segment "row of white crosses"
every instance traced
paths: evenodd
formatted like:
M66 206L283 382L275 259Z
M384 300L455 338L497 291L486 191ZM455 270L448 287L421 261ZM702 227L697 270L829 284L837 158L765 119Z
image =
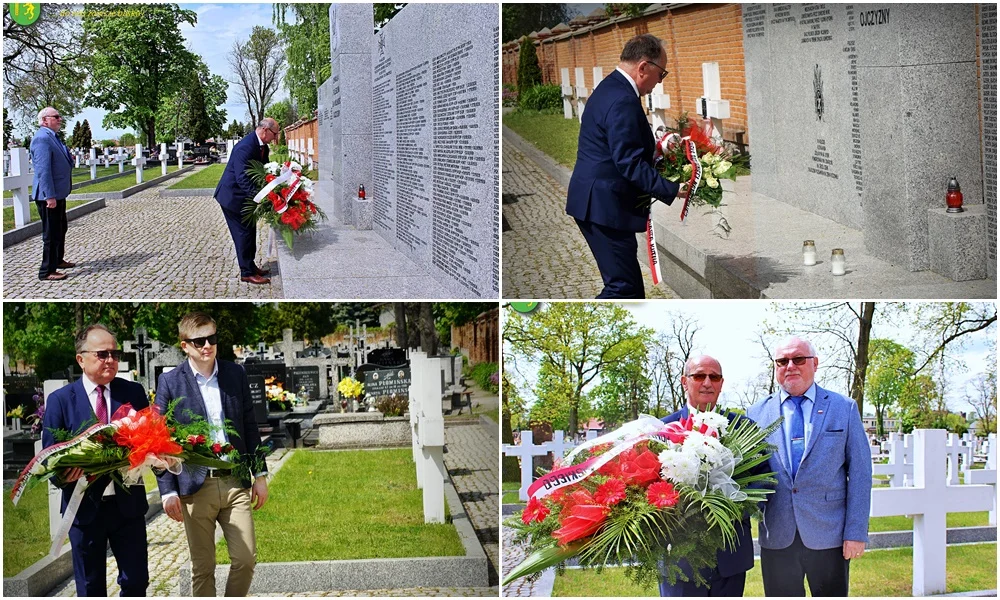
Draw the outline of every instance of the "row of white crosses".
M569 68L561 68L560 72L564 114L565 119L572 119L574 115L573 99L576 99L576 115L581 121L587 99L591 93L591 89L586 87L583 67L575 67L574 71L575 81L575 87L570 84ZM592 75L595 86L604 78L602 67L593 67Z
M443 460L444 440L444 423L441 405L440 363L438 359L428 357L425 352L413 351L410 355L411 382L409 390L409 404L413 460L416 465L417 485L423 492L424 523L445 523L444 492L444 483L447 473Z
M890 437L890 454L899 457L907 456L911 459L909 473L912 485L872 489L870 517L906 515L913 517L913 596L920 596L942 593L946 590L946 515L950 512L990 511L990 525L996 525L996 485L997 463L996 434L989 434L987 468L980 470L965 470L965 485L958 485L957 466L960 455L971 463L971 445L942 430L917 430L908 436L909 444L903 438ZM518 495L523 502L528 499L527 490L533 480L532 457L552 453L558 458L576 445L564 439L563 431L555 432L552 441L537 445L533 443L532 431L521 431L521 445L502 445L503 455L520 457L521 463L521 485ZM883 469L883 473L902 480L907 474L899 470L890 473ZM954 465L952 469L945 468L947 463Z
M304 139L294 139L288 140L288 146L290 154L293 160L312 170L314 163L313 159L314 151L313 139L311 137Z
M873 465L873 475L889 476L890 487L905 487L912 486L913 466L913 434L890 433L888 439L883 445L888 451L888 463ZM954 432L947 437L946 456L948 468L948 484L959 485L959 472L962 473L967 483L971 472L977 442L969 433L961 438ZM981 443L987 448L992 445L989 440Z

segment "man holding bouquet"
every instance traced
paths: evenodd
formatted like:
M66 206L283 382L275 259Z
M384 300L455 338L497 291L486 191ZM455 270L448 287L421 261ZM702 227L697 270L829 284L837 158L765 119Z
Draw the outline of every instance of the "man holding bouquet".
M119 567L118 581L122 596L145 596L149 580L145 518L148 507L144 486L140 484L119 490L108 476L101 476L89 484L69 531L77 596L107 596L107 549L109 545ZM120 407L127 404L137 411L148 406L146 393L140 384L116 377L121 352L114 336L104 325L94 323L76 336L76 359L83 372L81 379L52 393L46 400L42 438L44 448L57 444L52 432L63 430L75 435L96 423L108 423ZM65 511L77 481L84 472L78 467L66 470L52 482L63 489L61 512Z
M226 166L215 191L214 196L221 207L235 245L236 253L240 271L241 281L254 284L270 284L269 271L259 268L255 263L257 221L245 222L243 211L245 201L254 197L259 192L247 172L250 161L255 160L267 164L269 156L269 144L277 139L281 131L276 121L271 118L263 118L257 125L256 129L236 144L231 152Z
M751 536L750 518L746 517L740 523L734 524L737 533L735 550L722 549L717 552L717 567L710 572L703 570L702 575L709 583L708 587L698 586L694 583L690 567L685 561L681 567L689 581L678 581L671 585L663 572L660 576L660 595L664 597L671 596L709 596L742 597L744 592L746 572L754 566L753 542ZM681 380L687 399L685 406L680 410L662 419L665 424L690 417L693 412L714 410L722 389L723 381L721 364L709 355L693 356L687 361ZM730 423L739 417L734 413L727 413ZM757 467L755 473L768 472L764 468Z
M256 562L255 536L252 511L261 508L267 500L266 472L254 472L254 481L240 481L230 476L230 471L198 469L190 469L185 466L179 476L166 471L158 477L164 512L175 521L183 522L192 560L192 588L194 596L214 596L216 592L215 577L215 537L216 523L220 524L227 542L231 564L225 592L225 596L245 596L250 587ZM170 403L177 400L173 416L181 423L190 423L193 415L201 416L213 427L214 442L222 446L230 444L243 456L255 456L261 444L246 374L240 365L216 359L218 338L215 320L205 313L195 312L184 316L178 326L181 348L189 358L174 369L161 375L158 381L155 403L165 414Z
M597 85L589 99L582 117L577 158L568 189L566 212L575 219L595 257L605 285L598 298L645 298L642 276L637 257L638 245L635 233L646 230L651 196L670 204L680 193L681 186L664 179L654 168L655 141L640 99L667 76L666 66L667 54L661 40L649 34L633 37L623 48L618 68Z

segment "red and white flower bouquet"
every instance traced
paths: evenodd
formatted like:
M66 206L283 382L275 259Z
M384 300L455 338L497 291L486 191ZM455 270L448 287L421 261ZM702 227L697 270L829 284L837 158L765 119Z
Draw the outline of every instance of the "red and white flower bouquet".
M315 228L319 220L326 220L325 213L312 201L313 193L313 182L302 174L302 166L294 161L288 161L283 163L271 162L264 164L252 160L247 172L253 181L261 188L252 203L248 203L244 209L244 218L249 221L264 221L278 232L289 248L293 248L295 236Z

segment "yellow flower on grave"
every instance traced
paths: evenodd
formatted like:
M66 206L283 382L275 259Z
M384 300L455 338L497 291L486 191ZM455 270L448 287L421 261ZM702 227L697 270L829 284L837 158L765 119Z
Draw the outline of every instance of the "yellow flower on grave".
M361 396L364 391L364 385L360 382L350 377L344 378L346 379L341 380L337 387L339 393L346 398L353 398Z
M12 418L23 419L24 417L24 409L23 405L20 405L5 414L8 418Z

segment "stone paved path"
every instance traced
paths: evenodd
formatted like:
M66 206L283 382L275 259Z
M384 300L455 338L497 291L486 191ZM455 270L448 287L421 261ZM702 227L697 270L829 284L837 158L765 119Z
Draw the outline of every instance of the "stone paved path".
M3 294L5 299L36 298L74 299L91 298L155 298L159 299L224 298L262 300L282 297L280 278L273 278L271 285L253 285L240 282L234 246L220 208L212 197L160 198L158 191L179 180L173 179L122 200L107 200L106 207L69 222L65 258L78 266L65 271L70 277L60 282L38 281L37 272L41 259L41 236L35 236L3 250ZM258 265L265 261L267 229L258 228Z
M503 204L504 230L502 234L503 261L502 297L509 299L594 299L604 286L601 276L588 245L573 219L565 214L566 189L505 139L503 143ZM647 298L675 298L664 285L654 286L647 266L641 262Z

